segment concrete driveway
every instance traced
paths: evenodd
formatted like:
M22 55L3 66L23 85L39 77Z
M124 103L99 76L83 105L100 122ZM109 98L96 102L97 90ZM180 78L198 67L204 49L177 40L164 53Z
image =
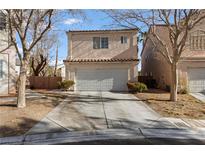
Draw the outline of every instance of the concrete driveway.
M166 120L159 120L161 115L159 115L145 104L139 100L131 94L122 93L104 92L76 92L74 93L68 93L68 97L63 103L58 106L43 119L37 124L29 130L28 134L32 134L50 132L73 131L92 131L96 130L119 129L123 129L136 130L139 128L176 128L173 124Z

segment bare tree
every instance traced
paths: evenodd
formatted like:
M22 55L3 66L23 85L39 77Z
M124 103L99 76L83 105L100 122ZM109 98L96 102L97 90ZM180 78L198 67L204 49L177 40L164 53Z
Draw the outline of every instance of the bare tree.
M58 62L58 45L57 43L56 52L55 64L54 69L54 76L58 75L57 74L57 70Z
M50 32L44 35L44 36L36 45L32 50L31 61L31 66L32 74L35 76L39 76L39 75L43 76L46 75L46 71L44 70L48 67L46 67L49 63L50 59L51 61L50 53L54 48L56 45L58 41L58 37L57 33L56 33L51 30Z
M25 96L26 78L27 73L29 66L31 51L33 48L51 27L53 12L53 10L5 10L5 13L7 17L8 30L9 36L9 42L8 47L13 46L15 47L19 59L21 64L18 85L18 91L17 106L22 108L26 106ZM22 48L22 51L19 49Z
M142 35L146 34L146 37L151 40L160 53L161 53L171 67L171 82L170 101L177 101L178 76L177 66L183 51L184 51L186 41L188 36L188 32L194 28L199 22L205 18L205 14L203 10L190 10L182 9L184 10L176 9L174 10L109 10L105 11L113 20L115 24L119 26L128 28L133 27L137 28ZM155 27L156 24L162 24L166 25L168 30L169 36L169 40L171 44L171 49L167 46L169 45L157 35ZM148 30L149 29L148 33L144 33Z
M47 57L49 56L44 57L44 55L43 54L39 54L38 57L34 57L34 55L31 59L31 68L33 72L34 77L35 76L39 76L40 74L47 64Z
M46 10L28 10L30 9L23 10L19 10L21 9L15 10L16 9L11 10L7 9L8 10L2 10L3 14L5 14L6 18L6 24L9 40L9 41L5 40L7 44L5 48L0 50L0 52L2 52L10 48L10 47L14 47L16 50L19 59L21 64L20 69L20 73L18 81L17 92L18 90L17 106L22 108L26 106L25 92L26 86L26 79L28 70L30 65L30 61L32 50L36 45L52 27L52 23L62 22L62 17L65 17L65 14L76 15L78 15L77 14L81 16L83 11L75 10L54 10L50 9Z

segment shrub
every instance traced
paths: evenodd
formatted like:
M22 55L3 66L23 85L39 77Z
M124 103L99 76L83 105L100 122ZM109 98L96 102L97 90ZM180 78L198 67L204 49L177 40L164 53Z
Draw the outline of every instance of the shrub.
M188 92L187 88L181 88L178 93L181 94L187 94Z
M32 86L31 84L30 89L33 90L34 88L33 84Z
M169 92L171 91L171 87L168 85L166 85L165 90Z
M157 83L155 79L151 79L148 83L150 83L146 86L149 88L156 88L157 87Z
M58 82L58 86L60 90L61 89L67 90L75 84L74 81L70 80L66 80Z
M148 90L146 85L144 83L138 82L129 82L128 81L127 86L130 92L143 92Z

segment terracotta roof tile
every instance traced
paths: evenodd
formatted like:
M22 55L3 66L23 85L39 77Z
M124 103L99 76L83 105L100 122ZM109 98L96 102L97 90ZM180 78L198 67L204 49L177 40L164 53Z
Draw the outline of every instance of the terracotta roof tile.
M131 28L133 29L129 28L131 29L126 28L128 29L109 29L95 30L70 30L67 32L102 32L115 31L138 31L138 29L136 28Z
M139 59L133 58L131 59L68 59L63 61L66 62L122 62L127 61L125 62L131 61L129 62L134 61L139 61Z

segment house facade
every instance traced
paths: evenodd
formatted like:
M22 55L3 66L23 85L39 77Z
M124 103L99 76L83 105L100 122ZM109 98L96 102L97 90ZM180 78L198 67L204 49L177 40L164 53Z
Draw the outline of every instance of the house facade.
M137 52L138 54L137 43L137 29L119 29L117 30L99 30L77 31L71 31L67 32L68 38L68 56L66 60L64 60L66 75L65 73L65 78L70 80L74 80L75 84L73 88L75 90L84 91L82 90L99 91L127 91L127 85L126 85L128 81L136 81L138 71L137 67L138 63L138 59Z
M15 49L11 48L8 49L2 52L0 52L0 95L6 95L10 93L15 93L16 81L15 64L16 60L16 54ZM2 13L0 11L0 51L4 49L8 46L8 34L6 30L6 26L4 17Z
M184 50L178 64L178 78L179 88L186 88L190 92L205 92L205 21L202 21L197 25L189 32ZM142 69L141 71L143 76L152 76L156 81L159 88L165 88L170 86L171 82L171 68L165 59L157 49L154 45L150 39L146 39L145 44L144 42L143 50L141 54L142 60ZM169 51L173 52L172 51L169 36L168 28L164 25L156 25L155 27L156 33L164 43L168 44Z
M63 64L59 64L57 67L57 72L56 76L61 77L62 77L63 81L65 78L65 65Z

